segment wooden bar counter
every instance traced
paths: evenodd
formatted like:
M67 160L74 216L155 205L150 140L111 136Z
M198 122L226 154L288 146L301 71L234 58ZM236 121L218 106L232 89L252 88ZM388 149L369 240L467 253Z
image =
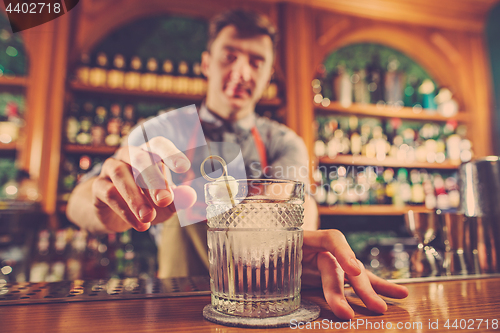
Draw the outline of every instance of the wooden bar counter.
M211 301L209 295L197 296L78 302L39 304L9 305L0 306L0 332L177 332L230 332L251 331L256 332L325 331L329 330L345 332L392 332L397 331L420 332L445 332L465 330L476 332L500 332L500 276L492 277L412 283L407 284L410 293L407 299L394 301L390 300L387 312L383 315L374 314L364 308L360 300L351 294L348 299L354 308L356 314L353 322L341 322L332 314L319 289L302 291L303 298L313 301L321 306L321 317L312 323L292 323L290 327L274 329L247 329L223 326L206 321L202 315L203 307Z

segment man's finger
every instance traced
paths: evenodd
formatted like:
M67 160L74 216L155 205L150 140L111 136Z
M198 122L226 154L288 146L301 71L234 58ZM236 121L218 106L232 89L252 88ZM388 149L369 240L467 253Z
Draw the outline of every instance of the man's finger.
M138 147L128 146L119 150L117 154L117 158L131 165L135 181L138 186L148 191L152 199L157 206L162 207L170 205L173 200L173 193L166 179L167 178L171 180L170 171L163 164L159 155L148 152Z
M354 253L347 242L344 235L339 230L330 230L308 231L304 230L304 246L315 251L320 252L327 251L331 253L337 260L346 273L352 276L360 275L361 271Z
M377 276L370 271L366 271L372 286L377 293L388 297L401 299L408 296L408 289L404 286L395 284L385 280Z
M146 223L153 221L156 215L156 212L149 201L137 185L132 174L129 166L122 162L112 158L105 160L102 168L101 175L108 178L112 182L118 193L139 221ZM104 193L105 195L109 194L114 195L113 191L108 193Z
M384 313L387 309L387 305L384 300L379 297L372 287L371 283L366 271L363 266L364 265L360 261L359 264L362 270L361 274L354 276L348 276L349 282L353 288L356 293L367 307L369 309L375 312L380 313Z
M118 215L125 223L132 225L132 227L138 231L145 231L150 228L150 223L144 223L137 219L136 217L111 181L107 178L99 177L93 181L93 190L97 200L106 206L112 209L114 213Z
M173 171L177 173L183 173L189 170L191 164L188 158L169 140L163 137L158 136L153 138L146 143L142 144L140 148L146 151L151 152L158 155L169 168Z
M324 295L327 302L336 316L345 320L354 318L354 312L347 302L344 293L344 271L330 252L322 252L318 254L317 262L318 264L318 270L320 271Z

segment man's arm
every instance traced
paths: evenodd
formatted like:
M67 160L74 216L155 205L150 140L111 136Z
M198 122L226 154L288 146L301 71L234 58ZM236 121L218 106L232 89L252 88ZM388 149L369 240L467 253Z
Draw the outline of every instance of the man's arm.
M67 215L70 220L81 227L95 233L120 232L133 228L139 231L146 231L153 224L161 222L167 219L179 209L190 207L196 199L196 192L187 186L175 187L171 182L170 169L176 172L185 172L190 166L189 160L173 146L170 141L162 137L158 137L149 141L151 153L147 152L140 147L129 146L120 148L115 155L104 162L99 175L89 179L78 185L74 190L68 202ZM137 183L132 171L131 162L140 173L141 187ZM173 153L163 159L161 157L166 151ZM179 196L174 207L173 203L174 195ZM152 154L157 157L151 159ZM153 161L160 161L153 165Z
M83 229L87 230L92 233L109 233L115 231L108 230L96 215L95 208L92 198L92 186L96 177L93 177L77 185L74 189L68 201L66 212L68 219ZM122 231L129 229L130 227Z

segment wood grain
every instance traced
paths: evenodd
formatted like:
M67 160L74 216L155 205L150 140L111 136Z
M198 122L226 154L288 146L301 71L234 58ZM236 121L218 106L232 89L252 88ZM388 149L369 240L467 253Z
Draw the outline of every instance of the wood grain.
M315 108L317 112L326 114L330 113L349 114L373 117L390 118L399 118L404 119L425 121L444 122L451 120L455 120L459 122L469 122L469 115L464 111L459 113L453 117L446 117L441 115L436 111L432 113L433 110L422 109L418 112L415 112L413 108L409 107L400 107L384 106L373 104L366 104L354 103L347 107L342 106L339 102L334 101L327 106L316 104Z
M151 299L62 303L10 306L0 307L0 320L3 332L166 332L207 332L228 333L245 331L254 332L291 332L289 327L271 330L234 328L214 324L203 319L202 308L211 301L208 295L196 297L184 297ZM431 332L451 332L444 325L448 319L452 322L456 319L474 320L474 331L488 332L499 331L491 328L491 320L500 320L500 291L498 287L500 278L419 283L409 284L410 295L407 299L394 301L388 306L388 310L383 316L369 312L356 297L347 297L356 312L354 321L365 320L364 325L354 329L335 329L335 323L339 321L332 313L325 302L320 290L304 291L303 297L316 303L321 306L321 316L316 322L316 329L307 330L308 332L327 331L319 325L333 325L333 330L344 332L394 332L397 323L422 323L422 329L408 329L407 332L429 332L428 323L438 321L438 329ZM366 320L376 327L383 321L385 327L389 321L394 329L365 329ZM477 319L489 320L489 330L484 321L479 328Z
M334 205L332 206L319 206L318 211L321 216L326 215L366 215L370 216L375 215L380 215L385 216L392 215L396 216L406 214L410 210L417 212L431 212L432 210L427 208L424 206L411 206L397 207L393 205L357 205L353 206L349 205Z
M365 156L359 155L338 155L334 158L324 157L319 158L319 162L322 164L343 165L366 166L378 166L398 168L400 167L407 168L422 168L431 169L456 170L460 165L461 161L456 161L446 160L442 163L437 163L421 162L415 161L411 162L401 161L394 157L386 156L383 160L379 160Z

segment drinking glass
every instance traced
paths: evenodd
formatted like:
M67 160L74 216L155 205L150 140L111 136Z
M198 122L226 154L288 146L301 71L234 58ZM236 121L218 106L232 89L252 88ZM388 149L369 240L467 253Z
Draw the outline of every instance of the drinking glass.
M405 220L407 228L418 241L418 248L415 250L410 259L410 270L412 277L437 276L441 274L442 266L442 259L440 255L429 243L434 240L439 226L438 217L434 211L430 212L414 212L413 210L409 210L405 216Z
M303 232L301 228L303 220L304 183L288 180L218 180L205 185L205 193L207 209L211 296L211 303L214 309L226 314L248 317L268 317L285 315L299 308L300 304L301 271Z

